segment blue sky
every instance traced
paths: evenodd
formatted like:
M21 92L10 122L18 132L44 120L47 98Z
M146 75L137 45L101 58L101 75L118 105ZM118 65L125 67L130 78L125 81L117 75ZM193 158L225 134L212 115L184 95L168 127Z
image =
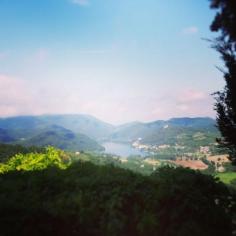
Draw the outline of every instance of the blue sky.
M117 124L135 120L148 121L173 117L190 116L214 116L213 105L213 100L210 94L224 86L222 76L214 65L221 65L218 55L203 38L214 38L214 34L210 32L209 27L215 13L209 9L209 1L202 0L87 0L0 0L0 116L9 116L30 114L69 113L87 113L109 122Z

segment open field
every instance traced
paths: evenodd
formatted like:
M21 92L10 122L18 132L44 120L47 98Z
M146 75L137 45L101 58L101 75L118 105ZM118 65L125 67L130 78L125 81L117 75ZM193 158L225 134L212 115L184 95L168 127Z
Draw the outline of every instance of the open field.
M200 160L178 160L174 161L168 161L175 164L181 166L188 168L190 168L195 170L199 169L197 170L204 170L208 168L208 166Z
M225 173L220 173L216 175L216 176L220 178L220 180L226 184L231 184L229 183L233 180L236 180L236 172L229 172Z
M230 160L228 159L228 155L226 154L222 155L219 155L209 156L208 155L207 160L218 164L230 163Z

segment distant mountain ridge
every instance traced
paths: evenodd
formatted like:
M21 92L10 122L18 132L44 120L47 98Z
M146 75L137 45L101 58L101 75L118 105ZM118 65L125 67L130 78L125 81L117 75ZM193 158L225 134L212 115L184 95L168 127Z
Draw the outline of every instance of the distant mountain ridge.
M102 130L103 126L105 131L107 131L109 126L86 116L82 115L54 115L50 116L22 116L6 118L0 118L0 142L7 143L15 143L24 145L29 146L27 145L45 146L50 145L67 150L75 150L79 151L83 150L88 151L99 150L103 150L103 147L99 144L92 138L81 132L79 132L78 123L81 123L80 127L82 131L86 128L85 124L87 123L87 133L91 134L92 130L92 127L96 127L96 122L94 125L95 120L99 124L99 128L96 131L94 128L94 136L98 136L99 131L103 136ZM67 127L73 128L73 130L68 129Z
M147 123L138 122L130 123L127 125L122 125L116 128L112 134L110 138L114 141L120 141L131 142L139 138L142 138L142 142L150 144L157 143L166 143L165 140L176 136L182 133L197 132L202 132L206 133L207 132L212 134L218 134L215 121L214 119L207 117L203 117L189 118L185 117L183 118L172 118L168 120L159 120Z
M11 136L8 131L2 128L0 128L0 142L4 143L8 143L13 142L16 140L12 137Z
M77 133L82 133L88 136L93 139L99 140L104 138L112 132L114 128L114 126L105 122L102 121L92 116L88 115L74 114L76 115L50 115L38 116L41 120L50 124L55 124L63 127Z
M47 128L43 131L29 139L25 141L19 142L19 143L24 145L27 146L48 146L48 145L57 147L64 150L72 151L76 151L83 150L90 151L94 150L101 151L104 149L98 143L87 136L83 134L78 133L76 134L69 130L62 127L56 125L52 125L52 126Z
M43 145L51 144L61 148L75 150L76 146L80 150L101 150L101 146L98 142L102 143L104 141L125 142L130 143L141 137L143 143L150 144L158 144L175 143L178 137L191 137L195 134L200 132L213 140L218 134L214 119L207 117L202 117L190 118L186 117L180 118L172 118L168 120L159 120L145 123L137 121L116 126L109 124L89 115L52 115L30 116L24 116L5 118L0 118L0 142L18 142L26 144Z

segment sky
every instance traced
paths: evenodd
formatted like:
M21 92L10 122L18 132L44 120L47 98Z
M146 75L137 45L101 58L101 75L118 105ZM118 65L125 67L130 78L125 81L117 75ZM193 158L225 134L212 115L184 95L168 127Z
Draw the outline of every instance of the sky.
M110 123L117 124L133 121L141 121L145 122L176 117L215 116L212 93L223 88L224 84L221 73L215 67L222 65L218 55L204 38L212 38L216 36L208 29L216 13L209 8L209 0L74 0L0 0L0 117L6 117L20 115L59 114L89 114Z

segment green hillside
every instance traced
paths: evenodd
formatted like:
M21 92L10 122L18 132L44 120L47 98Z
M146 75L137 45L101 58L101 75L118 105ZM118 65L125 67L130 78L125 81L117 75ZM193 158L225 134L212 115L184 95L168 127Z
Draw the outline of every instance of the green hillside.
M168 126L167 128L162 128L155 132L153 132L145 136L142 140L143 143L150 144L155 144L159 145L166 144L174 145L176 143L180 145L187 146L203 146L209 144L215 143L215 139L219 136L219 132L217 130L213 131L208 131L208 130L185 127Z
M73 115L55 115L39 116L38 118L42 121L52 125L53 124L61 126L67 129L71 130L76 133L80 133L84 134L93 139L100 140L105 138L110 134L111 134L114 128L113 126L94 117L89 115L80 115L82 114L76 115L77 114Z
M10 143L15 141L15 139L11 136L7 130L0 128L0 142L6 143Z
M45 129L48 125L47 123L41 120L37 117L31 116L18 116L20 117L0 118L0 128L1 128L7 131L11 137L17 140L31 137L39 132L43 129Z
M0 118L0 128L7 130L12 133L15 138L26 138L32 136L32 134L41 130L49 126L55 125L63 127L67 129L71 130L76 133L81 133L86 135L93 139L101 139L108 136L112 132L114 127L109 124L99 120L94 117L87 115L45 115L43 116L22 116L6 118Z
M110 137L111 141L126 142L132 142L140 138L142 144L153 145L161 145L165 144L170 145L174 145L176 144L192 148L211 145L215 143L215 139L220 135L215 125L215 121L210 118L175 118L165 121L161 120L147 123L136 122L121 126L117 127L116 129Z
M76 130L72 131L54 124L53 123L54 118L55 118L55 123L58 123L56 117L51 117L48 121L46 117L36 116L19 116L21 117L1 118L0 121L0 142L5 143L19 144L29 146L43 146L52 145L59 148L67 150L76 151L82 150L97 151L103 150L103 147L94 140L89 137L85 134L77 132ZM96 126L95 124L94 132L96 133ZM63 115L60 120L64 120Z
M113 132L109 137L110 140L118 142L131 142L137 138L145 136L151 132L152 132L152 128L151 130L145 123L137 122L134 122L130 123L116 127Z
M28 146L40 146L44 147L49 145L52 146L65 150L74 151L86 151L103 150L103 147L96 142L85 135L83 134L76 134L71 131L59 126L57 126L53 125L55 126L53 126L30 138L19 143Z
M20 145L16 145L0 143L0 163L4 162L8 160L12 157L16 155L17 154L22 153L20 154L34 153L38 152L42 153L46 150L44 148L36 147L33 146L27 147Z
M219 173L218 172L217 177L219 177L221 181L227 184L234 184L235 188L236 186L236 172L228 172L226 173Z

